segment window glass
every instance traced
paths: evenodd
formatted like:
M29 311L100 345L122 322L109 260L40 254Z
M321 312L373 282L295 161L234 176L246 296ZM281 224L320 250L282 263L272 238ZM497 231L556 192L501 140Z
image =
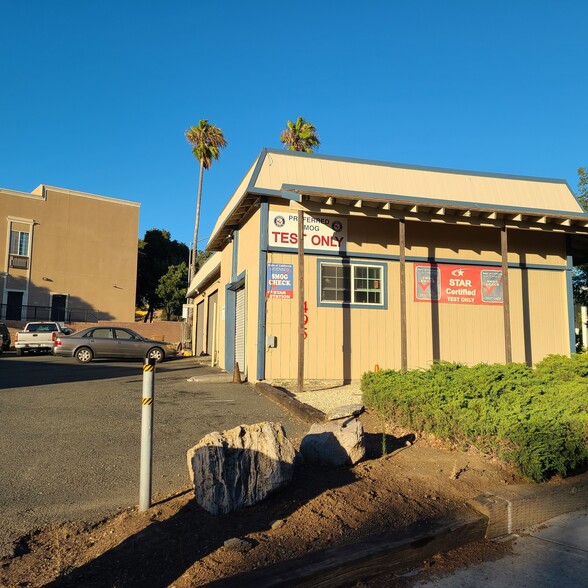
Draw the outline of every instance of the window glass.
M11 229L10 238L10 254L15 255L24 256L28 256L29 252L29 232L13 231Z
M130 340L135 339L135 336L131 333L125 330L119 329L115 329L116 337L118 339Z
M322 267L321 286L322 300L326 301L341 302L350 302L350 267L341 265L328 265L324 264Z
M94 329L92 336L94 338L107 339L112 338L112 333L111 329L107 328L96 328L98 329Z

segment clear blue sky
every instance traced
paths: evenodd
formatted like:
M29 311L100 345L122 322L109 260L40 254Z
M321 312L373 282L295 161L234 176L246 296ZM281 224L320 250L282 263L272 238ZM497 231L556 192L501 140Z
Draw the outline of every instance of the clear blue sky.
M230 145L205 175L200 238L208 236L221 209L262 148L280 148L279 135L287 120L302 115L317 127L322 143L319 153L430 166L563 178L576 190L578 166L587 166L587 1L497 0L490 2L440 0L292 1L103 0L99 2L72 0L0 1L0 187L29 192L41 183L141 202L140 234L153 227L169 229L173 238L188 243L192 240L198 167L183 132L202 117L222 128Z

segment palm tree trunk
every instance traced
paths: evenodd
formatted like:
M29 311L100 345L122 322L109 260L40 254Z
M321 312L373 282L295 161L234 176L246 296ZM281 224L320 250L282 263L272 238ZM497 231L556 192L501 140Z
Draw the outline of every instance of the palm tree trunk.
M203 176L204 167L202 162L200 162L199 180L197 197L196 208L196 213L194 229L192 256L190 268L190 283L196 272L196 266L197 244L199 223L200 211L201 196L202 192Z

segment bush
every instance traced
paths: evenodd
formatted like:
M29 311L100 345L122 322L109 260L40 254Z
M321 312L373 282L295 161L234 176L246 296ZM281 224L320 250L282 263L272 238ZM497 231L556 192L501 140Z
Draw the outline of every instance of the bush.
M588 355L548 356L533 369L523 364L482 364L472 367L448 363L435 364L428 370L366 372L361 381L365 404L381 416L417 430L429 432L458 445L470 444L487 453L497 455L516 466L522 475L533 481L542 481L554 475L565 476L588 461Z

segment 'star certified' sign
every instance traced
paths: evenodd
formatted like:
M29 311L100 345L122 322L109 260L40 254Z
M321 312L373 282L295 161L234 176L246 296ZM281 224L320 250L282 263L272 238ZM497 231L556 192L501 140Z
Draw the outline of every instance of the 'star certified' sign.
M331 251L340 252L346 251L347 233L346 219L338 217L317 216L304 214L304 248L311 250ZM298 247L298 213L269 212L268 241L270 248L290 249Z
M442 264L415 264L415 301L466 304L503 304L502 269L480 266L465 266Z

